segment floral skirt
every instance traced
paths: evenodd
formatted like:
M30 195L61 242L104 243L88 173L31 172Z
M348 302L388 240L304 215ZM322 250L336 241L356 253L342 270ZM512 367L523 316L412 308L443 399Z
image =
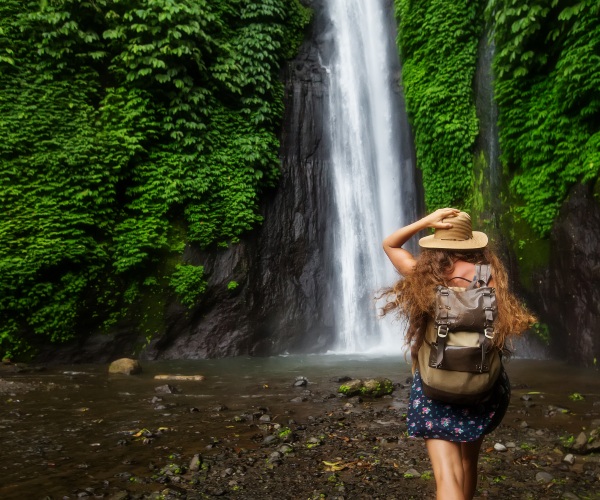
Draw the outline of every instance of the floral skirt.
M477 405L466 406L446 403L428 398L423 394L421 377L417 369L414 376L410 397L410 403L407 418L408 432L411 437L433 438L456 442L468 442L475 441L483 435L492 432L501 422L509 405L510 395L510 383L505 371L502 371L494 387L492 395L484 402Z

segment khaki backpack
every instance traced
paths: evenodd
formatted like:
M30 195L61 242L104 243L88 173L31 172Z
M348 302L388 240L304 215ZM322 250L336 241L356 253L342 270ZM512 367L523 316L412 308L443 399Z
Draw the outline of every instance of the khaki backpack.
M438 286L436 293L436 311L435 318L429 321L424 341L418 353L418 365L423 384L423 391L427 397L449 403L469 405L480 403L489 396L502 369L501 352L492 343L494 335L494 323L497 313L495 289L488 285L491 278L490 265L476 265L476 274L467 288Z

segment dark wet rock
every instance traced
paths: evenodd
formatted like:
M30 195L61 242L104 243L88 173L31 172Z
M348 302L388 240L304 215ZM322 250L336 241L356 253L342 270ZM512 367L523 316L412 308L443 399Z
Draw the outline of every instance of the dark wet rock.
M535 285L532 295L540 320L549 326L552 339L554 353L562 359L567 359L583 366L592 366L595 359L600 359L600 337L597 333L597 325L600 314L600 289L598 285L600 264L600 203L594 195L594 184L577 184L571 190L567 199L563 204L551 230L549 243L550 255L548 267L535 275L532 281Z
M108 370L109 374L118 374L133 375L141 373L142 369L139 361L133 359L127 358L122 358L114 361L109 365Z
M299 396L290 400L290 402L296 403L300 403L304 402L308 400L308 398L304 396Z

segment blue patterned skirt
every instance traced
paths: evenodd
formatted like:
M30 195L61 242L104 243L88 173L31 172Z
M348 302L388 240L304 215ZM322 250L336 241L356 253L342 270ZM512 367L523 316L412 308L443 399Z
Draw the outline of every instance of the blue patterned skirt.
M422 381L418 369L414 376L410 394L410 403L407 418L408 433L412 437L433 438L456 442L468 442L475 441L483 435L492 432L501 422L509 405L510 397L510 383L506 372L502 370L491 396L481 404L469 406L450 404L430 399L425 396L422 389Z

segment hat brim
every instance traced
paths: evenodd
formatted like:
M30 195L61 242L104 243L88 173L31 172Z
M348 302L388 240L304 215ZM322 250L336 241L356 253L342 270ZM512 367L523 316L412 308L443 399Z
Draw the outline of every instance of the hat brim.
M473 236L471 239L463 240L454 240L435 238L435 234L421 238L419 241L419 246L423 248L432 249L446 249L457 250L478 249L485 248L488 243L488 238L485 233L477 231L472 231Z

